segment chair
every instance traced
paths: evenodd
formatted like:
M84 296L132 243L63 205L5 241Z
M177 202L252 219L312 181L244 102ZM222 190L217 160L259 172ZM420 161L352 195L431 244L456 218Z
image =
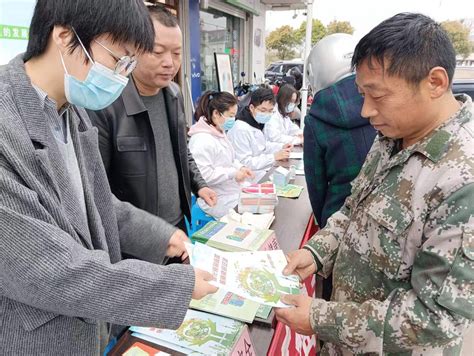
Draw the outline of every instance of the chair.
M188 232L188 236L192 236L194 233L203 227L209 222L215 220L213 217L207 214L201 209L197 203L197 198L193 195L192 196L191 221L191 224L186 218L186 224Z

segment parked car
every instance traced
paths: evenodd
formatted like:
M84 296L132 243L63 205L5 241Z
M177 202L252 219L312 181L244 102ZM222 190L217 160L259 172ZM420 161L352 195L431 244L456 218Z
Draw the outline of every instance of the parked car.
M264 76L271 84L275 84L277 81L281 81L288 71L295 67L299 68L302 73L303 71L303 65L304 67L303 61L279 61L270 64L267 68L265 72Z
M464 93L469 95L474 101L474 79L454 79L453 82L452 86L452 90L454 94L460 93Z

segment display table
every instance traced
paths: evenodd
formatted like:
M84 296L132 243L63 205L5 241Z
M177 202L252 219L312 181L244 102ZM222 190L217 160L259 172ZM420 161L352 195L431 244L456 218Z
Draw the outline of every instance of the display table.
M290 183L304 186L304 189L298 199L279 198L279 202L275 209L275 220L270 229L275 231L277 239L281 248L284 252L288 252L298 249L317 229L313 218L304 176L296 176L295 181ZM257 356L264 355L315 355L315 339L296 335L283 325L276 322L273 311L267 323L254 322L250 327L250 335ZM133 338L128 331L118 342L117 344L108 355L121 355L126 349L127 345L130 345ZM309 295L314 295L314 279L305 283L306 289ZM295 162L289 161L281 165L287 167ZM269 173L261 180L264 181L268 180Z

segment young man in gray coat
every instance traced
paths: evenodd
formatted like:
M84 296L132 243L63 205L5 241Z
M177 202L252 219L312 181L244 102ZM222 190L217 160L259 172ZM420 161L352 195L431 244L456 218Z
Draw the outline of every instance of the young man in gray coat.
M181 324L191 297L199 298L216 290L207 282L211 276L188 265L159 266L165 256L185 256L183 242L187 239L184 233L153 215L117 200L111 193L98 148L97 131L91 124L83 108L99 109L108 105L119 96L136 64L135 54L153 49L154 31L148 13L141 0L82 0L79 7L74 0L38 0L32 20L27 52L0 69L0 355L99 355L107 342L107 323L175 328ZM122 252L137 255L141 260L122 260Z

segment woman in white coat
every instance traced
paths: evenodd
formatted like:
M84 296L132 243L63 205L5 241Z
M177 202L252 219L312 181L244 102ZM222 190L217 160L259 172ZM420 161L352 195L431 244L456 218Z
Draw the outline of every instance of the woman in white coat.
M216 218L220 218L237 205L240 191L240 182L254 177L253 172L241 164L236 158L235 152L226 135L226 131L234 126L237 109L237 100L232 94L225 92L212 92L208 91L201 96L195 116L200 118L189 130L190 139L189 148L198 167L203 177L211 189L217 193L217 204L211 207L199 198L197 202L206 213Z
M303 134L301 129L294 123L292 121L290 117L296 108L298 97L298 92L292 85L286 84L280 88L276 98L277 105L269 122L266 123L263 131L267 140L271 142L298 145L303 143Z

